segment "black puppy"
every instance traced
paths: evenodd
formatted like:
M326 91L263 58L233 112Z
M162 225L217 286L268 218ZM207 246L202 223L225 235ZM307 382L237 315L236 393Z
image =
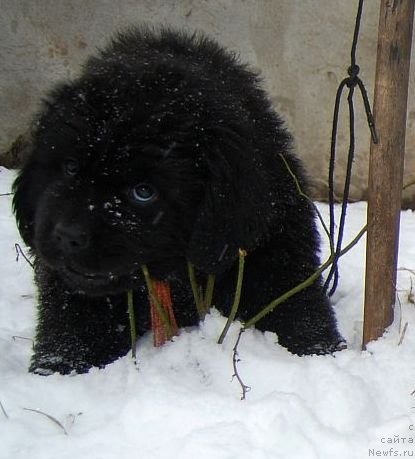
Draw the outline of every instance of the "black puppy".
M32 153L14 184L14 208L20 233L34 255L36 280L39 290L39 314L34 354L30 370L43 374L87 371L92 365L101 367L126 353L130 347L126 299L126 291L133 288L139 333L150 328L149 309L140 266L146 263L153 278L170 281L176 318L180 326L197 325L198 319L186 269L187 260L194 264L200 281L209 273L217 274L213 304L227 316L234 296L239 247L248 251L239 315L244 322L259 312L264 305L301 282L317 270L319 245L313 208L298 192L294 181L280 155L284 157L306 192L303 169L291 150L291 140L261 87L257 76L233 55L202 35L190 35L165 29L156 32L141 28L117 36L107 48L88 60L80 77L57 87L48 97L34 127ZM337 331L333 313L319 280L267 315L257 325L258 329L276 331L280 344L298 355L330 352L338 349L341 338Z

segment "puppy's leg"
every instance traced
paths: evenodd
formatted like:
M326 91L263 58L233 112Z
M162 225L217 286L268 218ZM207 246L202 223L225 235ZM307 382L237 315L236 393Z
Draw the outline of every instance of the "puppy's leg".
M342 339L338 332L333 310L322 288L321 279L279 305L254 326L260 330L275 332L278 336L279 343L293 353L300 355L329 353L343 348ZM293 250L284 252L284 247L279 245L275 248L270 247L248 254L239 310L239 317L245 322L251 319L269 303L302 282L317 270L318 265L314 254L304 251L297 253ZM224 289L230 291L235 282L228 278ZM221 304L230 304L229 299ZM225 314L230 312L225 310Z
M83 373L93 366L101 367L127 353L130 347L127 308L126 302L120 298L112 297L91 298L80 294L71 293L56 274L47 271L38 266L36 276L39 292L38 322L33 355L29 371L45 375L57 372L64 374L72 372Z
M319 286L311 286L282 303L257 323L255 327L263 331L275 332L278 336L278 342L292 353L299 355L331 353L345 348L341 335L338 333L334 313L328 300L322 292ZM242 317L243 320L249 320L254 314L249 317ZM262 307L258 305L257 313Z
M341 337L337 330L336 320L331 306L328 300L322 291L319 283L300 292L279 306L261 321L257 325L258 328L271 330L277 332L279 344L285 347L291 352L299 355L316 354L324 354L343 349L345 346Z

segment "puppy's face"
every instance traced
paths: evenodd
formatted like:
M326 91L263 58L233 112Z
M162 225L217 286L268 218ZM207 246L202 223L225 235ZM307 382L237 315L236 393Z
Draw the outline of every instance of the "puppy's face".
M171 125L154 126L154 118L161 115L154 112L140 113L129 111L111 123L102 116L103 107L90 107L76 91L69 96L65 93L55 101L39 124L35 151L21 178L22 182L18 192L28 204L24 212L31 214L30 221L31 245L38 258L59 273L70 288L92 295L117 292L133 286L143 263L152 267L152 272L162 276L185 264L185 254L200 201L203 195L203 180L196 145Z
M285 210L272 204L285 201L291 186L278 170L282 166L273 156L288 149L289 138L264 95L257 87L256 77L212 43L192 40L176 56L165 49L166 44L159 44L165 55L143 46L145 58L141 59L122 41L111 51L89 61L82 76L70 84L60 86L49 95L34 131L33 151L15 183L14 210L21 235L40 261L57 271L70 288L92 295L114 293L133 287L144 263L155 278L165 278L185 269L187 259L201 272L221 274L234 264L240 248L252 251L266 240L272 232L269 228L281 226ZM191 46L210 58L197 58Z

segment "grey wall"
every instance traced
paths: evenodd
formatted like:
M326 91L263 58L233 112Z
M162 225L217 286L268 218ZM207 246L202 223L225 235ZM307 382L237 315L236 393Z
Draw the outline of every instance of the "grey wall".
M333 106L337 85L347 74L357 1L333 0L52 0L0 0L0 151L8 149L17 136L25 131L43 93L55 81L76 75L85 57L105 42L111 32L125 25L143 22L166 23L204 30L228 47L234 49L255 68L260 69L275 106L285 118L295 136L298 154L305 159L308 171L314 181L314 196L322 198L326 196L326 180ZM379 0L367 0L365 4L358 53L358 62L361 68L360 76L366 83L372 101L375 65ZM352 200L365 198L369 139L362 106L357 96L357 150L352 188ZM406 167L406 180L415 177L415 123L414 72L412 68L408 121ZM342 110L341 120L344 127L339 131L338 174L340 179L345 167L347 147L347 124L346 111Z

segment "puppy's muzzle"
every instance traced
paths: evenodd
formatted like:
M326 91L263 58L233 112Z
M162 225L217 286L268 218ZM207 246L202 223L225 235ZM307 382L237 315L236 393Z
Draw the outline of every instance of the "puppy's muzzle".
M58 222L53 230L52 235L55 245L60 252L65 255L73 255L89 247L90 239L89 235L81 225L76 223L70 223Z

